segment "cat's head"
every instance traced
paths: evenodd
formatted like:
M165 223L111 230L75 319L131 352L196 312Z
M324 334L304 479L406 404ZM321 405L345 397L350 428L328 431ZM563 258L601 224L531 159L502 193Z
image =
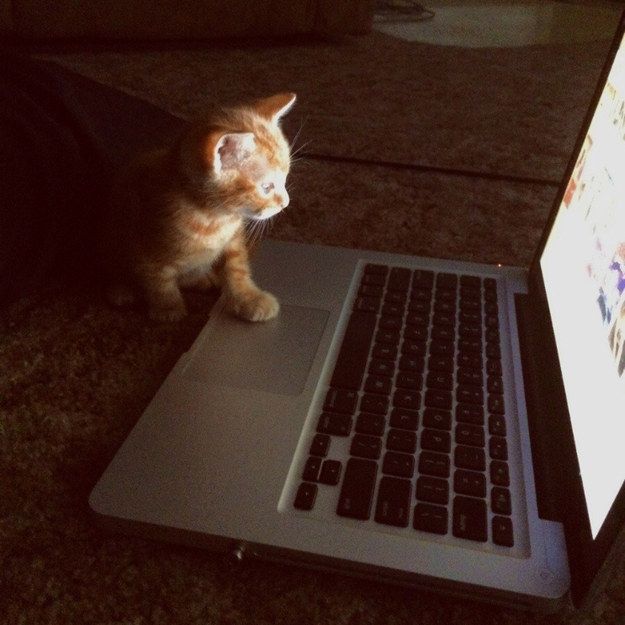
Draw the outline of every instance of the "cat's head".
M205 138L203 149L205 162L211 183L218 194L222 203L232 210L237 210L246 218L252 220L263 220L271 217L286 207L289 202L289 195L286 189L286 181L290 166L290 147L279 125L280 120L294 104L296 97L294 93L281 93L258 101L248 106L226 110Z

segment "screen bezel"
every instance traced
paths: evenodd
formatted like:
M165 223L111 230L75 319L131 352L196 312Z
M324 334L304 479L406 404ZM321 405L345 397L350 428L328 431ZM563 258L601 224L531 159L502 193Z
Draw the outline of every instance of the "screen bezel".
M558 504L561 511L565 532L571 577L571 597L574 605L578 607L584 602L601 567L606 560L620 531L625 525L625 482L621 488L597 536L593 540L570 417L568 411L557 351L554 331L551 321L540 261L570 179L611 68L625 31L625 10L615 31L612 44L574 148L529 272L529 304L533 309L534 317L541 320L541 337L545 351L544 363L550 374L549 392L554 396L551 405L557 407L555 414L548 415L557 421L558 440L553 442L557 444L560 465L567 470L559 472L564 482L561 489L562 497Z

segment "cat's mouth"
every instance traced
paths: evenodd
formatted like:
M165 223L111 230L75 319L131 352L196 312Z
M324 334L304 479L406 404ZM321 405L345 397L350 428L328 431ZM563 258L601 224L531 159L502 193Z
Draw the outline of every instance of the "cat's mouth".
M275 206L256 211L248 211L246 215L248 219L255 221L263 221L269 219L280 212L281 212L282 208L283 207Z

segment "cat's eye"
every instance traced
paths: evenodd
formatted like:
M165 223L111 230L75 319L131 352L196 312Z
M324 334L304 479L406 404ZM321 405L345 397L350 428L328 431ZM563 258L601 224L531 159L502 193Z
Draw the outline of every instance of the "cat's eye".
M274 189L275 185L271 182L266 182L268 183L262 183L260 186L264 194L268 194Z

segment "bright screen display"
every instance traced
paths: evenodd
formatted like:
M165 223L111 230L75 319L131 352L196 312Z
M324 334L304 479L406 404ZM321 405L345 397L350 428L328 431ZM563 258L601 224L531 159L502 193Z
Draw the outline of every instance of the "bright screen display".
M561 368L593 538L597 535L625 479L625 47L622 41L571 177L545 248L540 260Z

